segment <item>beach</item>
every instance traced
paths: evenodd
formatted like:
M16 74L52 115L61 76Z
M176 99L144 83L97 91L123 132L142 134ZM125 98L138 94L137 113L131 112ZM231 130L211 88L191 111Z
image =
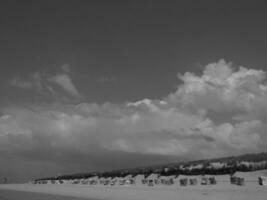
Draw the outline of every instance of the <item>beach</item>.
M156 186L152 187L146 186L99 186L77 185L68 184L56 185L43 185L21 184L12 184L0 185L0 199L11 200L34 200L38 199L59 200L63 199L66 200L70 199L79 200L85 199L96 200L100 199L113 200L164 200L162 199L171 200L252 200L263 200L267 198L267 186L261 186L252 181L243 186L232 185L227 182L219 182L215 185L200 185L181 187L176 185L168 186Z
M46 194L29 192L17 191L12 190L8 190L4 189L5 190L0 189L0 199L3 200L88 200L88 198L85 199L83 198L74 197L70 196L56 195ZM95 200L93 199L92 199L90 200Z

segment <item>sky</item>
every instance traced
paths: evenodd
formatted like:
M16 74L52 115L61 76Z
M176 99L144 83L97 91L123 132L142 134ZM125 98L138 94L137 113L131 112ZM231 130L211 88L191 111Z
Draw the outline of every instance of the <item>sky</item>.
M144 166L189 160L211 158L267 151L266 133L267 115L267 84L266 80L267 25L267 4L263 1L217 1L213 0L193 1L102 1L49 1L10 0L0 2L0 160L0 177L8 177L12 182L56 175Z

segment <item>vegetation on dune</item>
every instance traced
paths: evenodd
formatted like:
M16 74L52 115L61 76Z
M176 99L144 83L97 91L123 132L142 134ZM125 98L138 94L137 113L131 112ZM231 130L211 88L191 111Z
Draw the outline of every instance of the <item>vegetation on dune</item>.
M128 175L135 176L139 174L143 174L146 177L153 173L165 176L173 175L177 176L181 174L186 175L202 175L206 174L213 175L232 174L238 171L254 171L258 170L267 169L267 153L261 153L257 154L248 154L237 156L212 159L201 160L185 162L166 164L154 166L134 168L114 170L110 171L102 172L95 172L74 174L68 175L64 175L52 177L37 179L38 180L47 180L78 179L82 179L89 178L94 176L103 177L124 177Z

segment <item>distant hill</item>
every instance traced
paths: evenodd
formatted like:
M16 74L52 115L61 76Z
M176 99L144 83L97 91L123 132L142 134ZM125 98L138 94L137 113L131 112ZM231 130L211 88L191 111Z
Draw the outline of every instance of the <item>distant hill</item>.
M93 176L106 177L124 177L128 175L136 176L138 174L142 174L148 176L153 173L156 173L162 175L177 175L177 176L181 174L186 175L200 175L209 174L213 175L226 174L232 174L238 171L254 171L258 170L267 169L267 153L259 153L257 154L246 154L238 156L218 158L214 159L209 159L192 161L186 162L172 163L153 166L124 169L121 169L103 172L95 172L64 175L53 177L41 178L36 180L40 180L57 179L75 179L88 178Z

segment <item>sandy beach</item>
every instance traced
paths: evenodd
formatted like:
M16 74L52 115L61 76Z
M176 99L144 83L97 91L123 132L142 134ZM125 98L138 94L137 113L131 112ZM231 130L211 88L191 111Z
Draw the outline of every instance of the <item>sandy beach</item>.
M10 190L1 190L0 188L0 199L3 200L41 200L90 200L87 198L82 198L69 196L57 195L46 194L29 192L18 191ZM89 199L92 200L94 199Z
M156 186L152 187L146 186L99 186L77 185L66 184L62 185L42 185L20 184L12 184L0 185L0 199L6 199L10 200L21 199L27 199L31 200L40 199L51 199L55 200L68 199L67 197L71 197L71 199L77 198L88 199L126 200L161 200L165 199L172 200L252 200L263 200L267 198L267 187L258 185L255 181L251 180L244 186L231 185L229 182L220 182L216 185L200 185L183 187L175 185L169 186ZM21 192L31 192L29 193L19 193ZM20 194L24 194L25 198ZM52 195L59 195L57 196L50 196Z

